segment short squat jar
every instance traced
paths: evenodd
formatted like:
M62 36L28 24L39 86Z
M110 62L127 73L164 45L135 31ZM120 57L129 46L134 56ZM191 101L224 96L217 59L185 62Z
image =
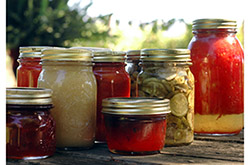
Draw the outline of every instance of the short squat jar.
M42 69L41 63L41 53L42 49L49 48L46 46L29 46L25 47L20 47L19 50L20 55L19 56L19 60L18 58L19 65L17 69L17 86L20 87L37 87L37 81L40 73Z
M166 131L166 117L169 112L170 114L169 105L169 99L147 98L132 98L112 98L104 99L102 103L103 107L102 112L104 115L105 123L107 134L107 141L108 147L110 152L118 154L127 155L147 155L160 153L164 146Z
M52 108L52 101L51 96L52 92L50 89L36 88L7 88L6 91L6 141L7 159L40 159L48 157L53 155L56 149L55 128L55 123L53 118L50 113L50 109Z
M130 78L130 95L131 97L135 97L136 95L136 82L137 76L141 70L141 68L139 64L140 54L140 50L131 50L127 51L126 65L125 69L128 74L129 74Z
M190 42L188 47L191 51L191 56L193 63L191 69L196 79L195 84L196 89L195 92L195 115L194 119L195 121L194 130L196 134L217 136L220 135L234 135L239 133L244 126L244 51L239 41L236 36L237 30L237 26L236 21L221 19L199 19L194 21L193 22L193 32L194 36Z
M113 97L130 97L130 79L128 74L125 70L125 60L126 52L121 51L101 50L95 51L93 51L94 55L94 66L93 71L97 81L97 118L96 141L99 142L106 142L106 132L105 128L104 117L102 113L101 114L102 106L102 100L106 98Z
M190 70L189 66L191 65L190 52L188 49L142 49L141 52L141 64L142 70L139 74L137 79L138 95L140 97L150 97L163 98L170 99L170 104L171 114L167 118L167 125L166 138L165 145L170 146L186 145L192 143L194 137L193 133L194 129L194 124L193 120L194 114L194 79L193 75Z
M92 147L95 139L96 119L96 96L97 98L96 81L92 69L92 55L91 51L84 49L76 49L57 48L53 49L46 49L42 51L42 71L37 82L39 87L45 87L53 90L53 100L55 107L51 112L56 122L56 146L58 149L69 150L74 150L87 149Z

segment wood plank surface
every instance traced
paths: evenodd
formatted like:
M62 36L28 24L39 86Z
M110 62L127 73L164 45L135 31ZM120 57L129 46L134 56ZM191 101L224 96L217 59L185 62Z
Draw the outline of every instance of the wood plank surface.
M195 136L195 140L192 144L187 146L171 147L164 147L160 154L145 156L124 156L110 153L108 149L106 144L96 144L93 148L89 150L77 151L57 151L53 156L46 159L38 160L7 160L7 164L12 165L16 164L27 165L44 165L67 164L71 165L92 164L143 164L147 165L150 164L244 164L244 132L242 131L239 135L235 136L209 137L211 136Z

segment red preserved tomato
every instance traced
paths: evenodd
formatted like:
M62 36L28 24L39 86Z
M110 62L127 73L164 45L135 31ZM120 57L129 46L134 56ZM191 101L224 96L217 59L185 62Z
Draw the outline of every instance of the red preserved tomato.
M41 58L23 58L19 60L19 64L20 64L18 68L17 69L17 86L20 87L37 87L37 83L39 75L42 69L42 67L40 63Z
M19 106L9 105L7 106L8 112L7 110L6 133L6 138L7 158L16 159L35 159L44 158L53 155L56 149L55 130L55 123L49 112L51 105L47 106L44 105L39 107L40 110L38 110L37 106L23 106L25 105Z
M93 71L95 75L97 82L97 123L96 136L96 140L100 142L105 142L106 140L106 133L105 128L104 117L102 113L101 114L102 106L102 101L104 98L115 97L130 97L130 79L128 74L125 70L125 66L124 62L99 62L95 63Z
M236 37L236 30L226 28L218 29L195 29L193 32L194 36L189 45L189 49L191 50L191 57L193 62L193 66L191 66L192 73L194 74L195 80L195 122L194 131L199 134L232 134L239 133L243 126L244 102L243 104L244 98L244 53L240 43Z
M129 116L115 115L105 114L105 120L107 135L107 139L108 147L111 152L116 153L128 155L143 155L159 153L164 146L165 142L166 126L166 115L145 116Z

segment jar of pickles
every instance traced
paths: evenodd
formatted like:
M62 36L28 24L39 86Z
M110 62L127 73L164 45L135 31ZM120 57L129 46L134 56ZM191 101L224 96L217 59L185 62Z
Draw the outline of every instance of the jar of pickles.
M188 47L191 51L191 56L193 63L191 69L196 79L195 84L196 89L195 92L195 121L194 130L196 134L213 135L232 135L240 132L244 125L244 53L241 45L236 36L237 30L237 26L236 21L221 19L198 19L193 22L193 32L194 36Z
M130 79L128 74L125 70L125 58L126 52L120 51L102 50L98 50L100 51L93 51L94 55L94 62L95 64L93 69L97 82L97 118L96 141L99 142L105 142L106 140L106 133L105 128L104 117L102 113L101 114L102 106L102 100L106 98L113 97L130 97Z
M17 86L20 87L37 87L37 81L40 73L42 69L42 67L40 63L41 61L41 53L42 49L47 48L49 47L45 46L28 46L26 47L20 47L19 50L20 55L19 56L19 60L18 58L19 65L17 69Z
M53 107L52 102L51 96L52 92L50 89L36 88L7 88L6 91L6 149L7 150L6 154L8 159L39 159L48 157L53 155L56 149L55 128L55 123L53 118L50 113L50 109Z
M91 51L84 49L77 49L56 48L52 49L46 49L42 51L42 70L38 80L38 86L53 89L53 100L55 107L52 111L52 115L56 122L56 146L58 149L71 150L87 149L92 147L95 139L96 119L96 105L97 93L96 80L92 69L92 55Z
M104 114L107 136L106 135L108 147L110 152L125 155L144 155L160 153L160 150L164 147L166 132L166 115L170 112L169 107L169 99L147 98L140 98L110 98L104 99L102 103L103 107L102 112Z
M194 79L193 75L190 70L189 66L191 65L190 52L188 49L142 49L141 52L141 64L142 70L139 74L137 80L137 86L138 90L137 96L144 97L148 97L165 98L170 99L170 105L171 113L167 117L167 128L165 144L168 146L173 146L190 144L193 140L194 136L193 135L194 127L193 123L194 111Z
M131 97L135 97L136 95L136 82L137 76L141 69L141 67L139 65L140 54L140 50L131 50L127 51L126 65L125 69L128 74L129 72L130 80L130 95Z

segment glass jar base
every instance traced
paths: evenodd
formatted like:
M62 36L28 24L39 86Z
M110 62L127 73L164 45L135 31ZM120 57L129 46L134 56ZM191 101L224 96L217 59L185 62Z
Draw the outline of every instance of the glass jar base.
M48 155L44 156L29 156L25 157L13 156L8 156L7 159L16 159L25 160L29 160L44 159L49 157L52 155Z
M138 152L130 151L126 151L112 150L108 150L111 152L116 154L125 155L132 155L137 156L142 155L140 156L144 155L148 155L159 154L160 153L159 149L158 151L136 151Z
M194 133L195 136L233 136L239 134L237 133Z
M74 151L87 150L92 148L94 146L89 146L91 147L57 147L56 149L60 151Z

